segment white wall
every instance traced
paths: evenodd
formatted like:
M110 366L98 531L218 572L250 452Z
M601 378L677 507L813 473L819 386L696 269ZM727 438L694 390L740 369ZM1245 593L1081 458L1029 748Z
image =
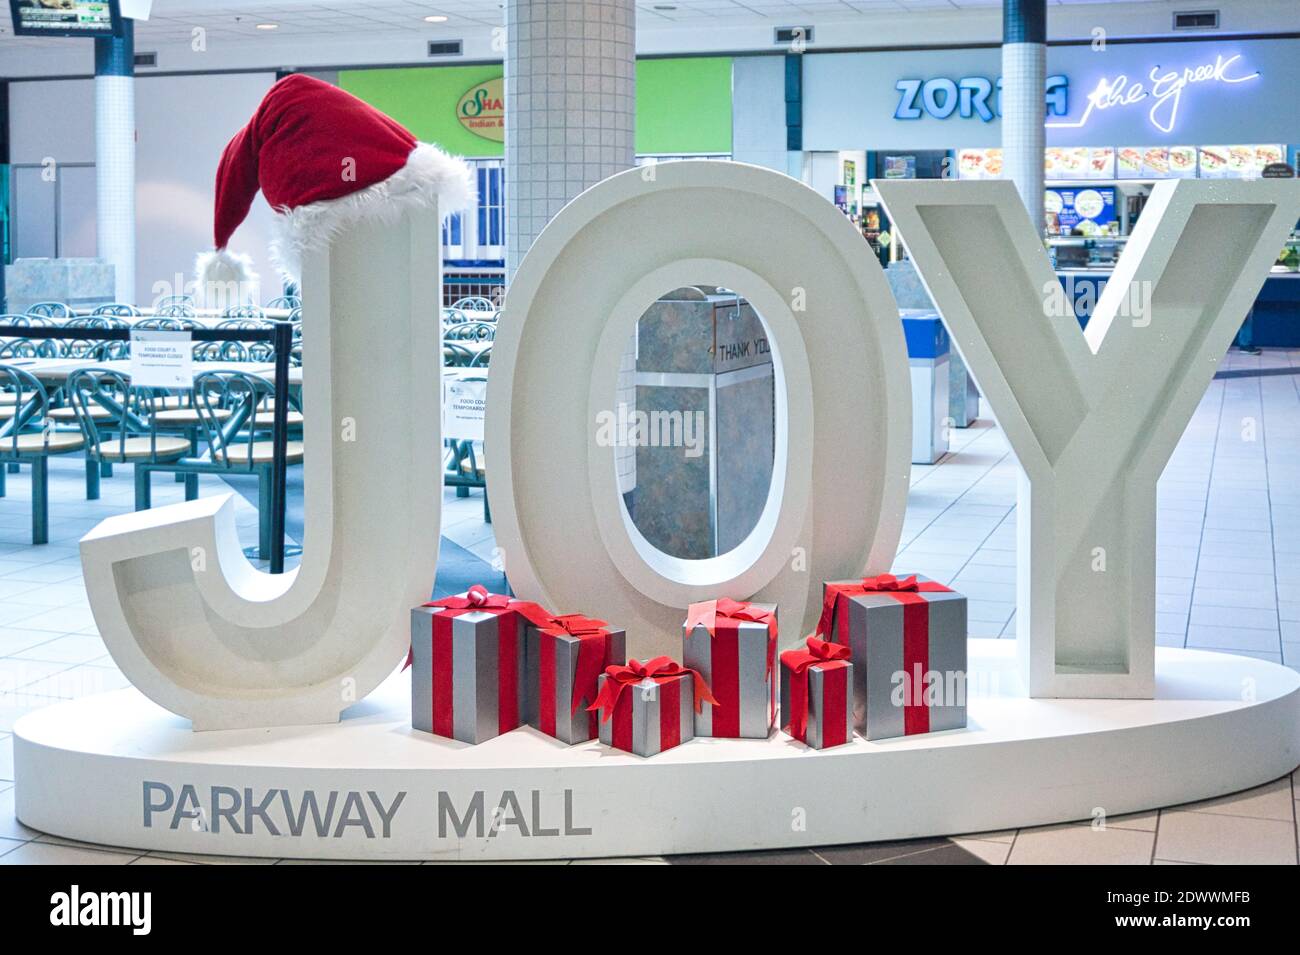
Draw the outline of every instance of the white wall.
M784 57L780 54L768 56L741 56L733 59L732 89L733 109L733 137L732 156L737 161L764 166L789 173L786 130Z
M217 166L225 144L249 119L276 76L271 73L142 78L137 81L137 302L148 303L155 299L154 282L174 283L177 272L192 280L195 254L212 248L214 185ZM252 255L262 280L262 301L279 296L280 281L271 264L267 250L273 213L260 195L254 202L247 221L233 234L231 250Z
M137 151L137 265L136 304L149 305L157 295L155 283L176 284L178 275L191 280L195 254L211 248L215 171L226 141L246 123L275 77L273 73L138 78L136 84ZM49 157L59 162L94 162L94 80L13 82L10 88L10 155L14 163L39 163ZM252 254L262 277L264 300L278 295L279 283L266 251L273 214L260 198L231 242L232 249ZM64 233L93 234L95 210L92 200L79 211L65 201ZM17 210L17 230L23 231L24 199L20 194ZM24 189L37 188L38 176L24 179ZM41 208L36 197L30 197L26 209Z

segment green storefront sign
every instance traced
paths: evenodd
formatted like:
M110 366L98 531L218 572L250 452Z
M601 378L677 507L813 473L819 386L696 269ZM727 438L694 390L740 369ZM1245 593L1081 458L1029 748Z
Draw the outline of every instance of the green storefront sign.
M505 103L503 69L499 64L340 71L338 85L404 123L421 141L432 142L458 155L487 158L503 156ZM731 57L685 57L641 60L637 63L636 151L641 154L731 153L732 135Z

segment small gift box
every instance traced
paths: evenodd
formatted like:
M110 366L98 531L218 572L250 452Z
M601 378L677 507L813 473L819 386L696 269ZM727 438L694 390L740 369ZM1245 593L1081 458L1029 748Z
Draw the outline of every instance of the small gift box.
M489 592L477 584L466 593L430 602L412 610L412 728L476 744L520 726L524 687L525 625L545 625L551 617L536 604Z
M850 648L853 667L854 726L871 740L958 728L966 726L967 598L938 583L919 576L900 578L888 574L856 580L826 583L817 634Z
M775 662L778 631L776 605L744 602L724 598L690 605L683 634L683 663L700 673L718 701L717 705L696 713L694 730L695 736L733 738L767 738L775 722L776 692Z
M849 742L853 737L852 676L855 667L849 662L850 648L809 636L806 647L784 651L780 657L780 710L784 731L814 749L824 749Z
M646 758L671 748L694 737L694 716L705 703L716 703L701 675L664 656L642 663L633 658L625 665L610 666L599 676L597 697L590 709L600 712L599 737L602 743Z
M554 617L546 628L528 627L526 641L526 691L525 722L566 743L573 744L597 738L597 713L587 710L596 697L598 678L607 667L626 661L625 630L609 630L604 622L573 614Z

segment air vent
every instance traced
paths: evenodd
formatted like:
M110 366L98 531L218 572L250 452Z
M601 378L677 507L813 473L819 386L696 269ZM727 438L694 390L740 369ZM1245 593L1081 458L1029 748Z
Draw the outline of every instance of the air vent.
M1219 11L1214 10L1198 11L1174 12L1173 17L1173 30L1213 30L1219 28Z
M814 30L812 26L795 26L791 27L777 27L774 31L774 41L775 45L788 46L795 43L812 43Z
M155 68L158 64L158 54L155 52L142 52L134 54L134 66L137 68Z
M429 41L427 47L427 56L432 57L455 56L462 56L463 48L463 41L459 40L442 40L438 41Z

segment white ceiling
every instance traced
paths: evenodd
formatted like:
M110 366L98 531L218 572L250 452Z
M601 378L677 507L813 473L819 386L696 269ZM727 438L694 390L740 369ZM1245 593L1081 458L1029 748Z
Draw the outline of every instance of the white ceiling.
M349 62L352 55L360 62L384 62L382 40L409 42L421 38L461 38L467 40L466 55L489 49L486 38L505 20L502 0L216 0L155 0L151 20L136 22L136 49L189 48L195 27L206 31L210 43L238 47L242 65L265 58L267 63L291 62L275 51L331 48L331 63ZM896 42L934 43L974 37L996 40L1001 0L636 0L639 47L646 49L746 49L771 43L772 26L844 24L838 34L821 27L816 38L822 46L835 39L857 45ZM1049 0L1049 30L1065 29L1069 35L1087 35L1091 24L1127 16L1134 29L1129 35L1166 33L1173 9L1224 9L1225 29L1234 29L1233 17L1251 29L1300 29L1300 0ZM8 5L0 0L0 50L67 60L70 40L13 37ZM424 23L425 15L447 16L444 23ZM407 62L418 57L415 52L392 55ZM257 30L258 23L277 23L276 30ZM43 72L29 60L23 73ZM664 41L653 38L665 33L684 39ZM964 25L979 23L977 32ZM0 58L0 76L7 73Z
M350 34L405 33L419 31L433 37L455 34L458 29L498 26L504 21L503 0L282 0L268 3L232 0L216 5L200 0L155 0L152 18L136 23L137 45L189 42L194 27L202 27L211 37L259 39L274 37L345 37ZM870 14L896 14L917 11L939 13L1000 8L1001 0L736 0L637 0L638 25L644 28L715 21L728 24L798 25L812 19L851 19ZM14 37L7 3L0 20L6 43L29 45L56 41ZM1053 5L1125 2L1168 3L1172 0L1048 0ZM447 16L445 23L429 24L421 19L426 15ZM258 23L277 23L275 31L257 30Z

